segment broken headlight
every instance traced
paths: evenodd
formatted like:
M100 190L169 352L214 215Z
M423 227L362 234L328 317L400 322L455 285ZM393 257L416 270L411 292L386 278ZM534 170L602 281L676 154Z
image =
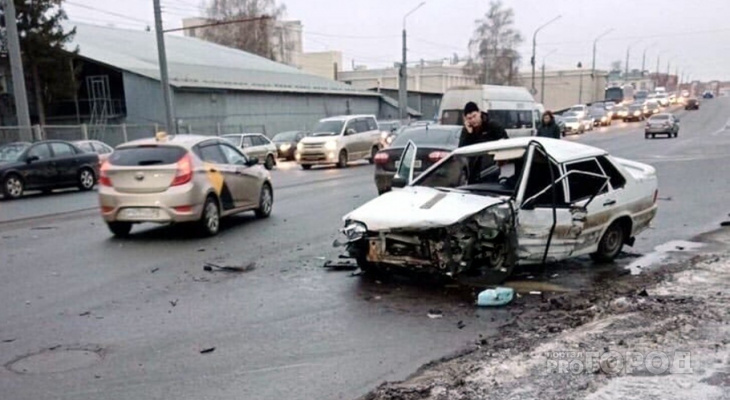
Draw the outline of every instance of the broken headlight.
M360 240L366 235L367 231L367 227L363 224L359 222L355 222L349 221L346 225L342 230L342 232L345 236L349 242Z

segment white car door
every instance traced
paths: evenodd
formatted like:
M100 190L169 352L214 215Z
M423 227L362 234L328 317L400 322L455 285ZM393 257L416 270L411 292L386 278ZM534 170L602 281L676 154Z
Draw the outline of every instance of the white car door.
M544 151L530 145L516 201L517 214L516 223L518 242L518 252L517 256L519 264L535 264L558 261L570 257L574 250L576 241L582 229L584 214L579 210L571 208L565 193L566 184L562 169L545 155Z

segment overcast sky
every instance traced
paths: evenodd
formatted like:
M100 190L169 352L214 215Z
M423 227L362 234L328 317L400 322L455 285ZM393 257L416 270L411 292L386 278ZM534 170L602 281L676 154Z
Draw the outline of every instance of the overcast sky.
M537 58L538 68L547 53L554 51L546 60L547 69L572 68L579 62L590 69L593 40L608 29L614 30L598 42L597 68L607 69L613 60L625 62L627 47L631 45L630 68L640 68L643 54L646 49L646 69L656 70L657 54L661 57L660 72L666 72L670 60L672 75L677 67L696 79L713 79L730 80L730 0L505 0L503 4L514 9L516 26L525 39L519 50L523 56L521 71L528 71L533 32L537 27L559 15L563 17L541 30L537 37ZM374 67L391 65L401 57L401 35L403 15L418 5L422 0L284 0L287 10L286 19L300 20L304 27L304 51L338 50L343 52L346 69L350 68L353 62ZM407 19L409 61L437 59L467 54L467 45L475 26L474 21L484 15L490 5L488 0L426 0L426 4ZM152 0L64 0L71 20L137 29L143 29L146 24L153 26ZM201 15L200 0L162 0L165 29L180 27L182 18Z

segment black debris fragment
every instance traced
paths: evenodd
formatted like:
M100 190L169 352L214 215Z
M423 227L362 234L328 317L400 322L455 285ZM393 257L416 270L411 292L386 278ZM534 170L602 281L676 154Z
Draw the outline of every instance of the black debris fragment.
M252 262L244 266L233 266L225 265L227 266L222 266L212 263L206 262L203 268L206 271L211 272L216 271L238 273L243 273L253 271L256 267L256 263Z
M157 272L158 270L159 272L159 267L156 267L154 268L149 272L153 274Z
M80 313L79 316L88 316L92 313L90 311L87 311Z
M216 348L214 347L209 347L211 348L206 348L201 350L200 353L201 354L208 354L214 352Z
M727 227L730 226L730 221L724 221L719 224L723 227Z
M55 345L48 348L49 351L53 351L61 347L61 345Z
M211 272L213 270L212 267L208 266L209 265L204 265L203 269L205 270L203 271Z
M12 338L8 339L3 339L2 342L5 343L11 343L15 341L17 339L15 338Z
M37 227L32 227L31 230L51 230L58 229L57 227L53 226L39 226Z
M467 325L462 321L460 319L457 324L457 328L461 330L462 329Z
M169 302L173 308L174 307L177 305L177 304L179 300L180 299L176 299L174 300L170 300Z
M638 294L639 296L644 297L648 297L649 295L646 289L645 288L641 290Z

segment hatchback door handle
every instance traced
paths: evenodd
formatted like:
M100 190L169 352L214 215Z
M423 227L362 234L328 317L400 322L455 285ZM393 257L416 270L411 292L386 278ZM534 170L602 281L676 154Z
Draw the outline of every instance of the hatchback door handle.
M616 204L616 200L606 200L608 201L604 202L603 206L609 206L614 205Z

